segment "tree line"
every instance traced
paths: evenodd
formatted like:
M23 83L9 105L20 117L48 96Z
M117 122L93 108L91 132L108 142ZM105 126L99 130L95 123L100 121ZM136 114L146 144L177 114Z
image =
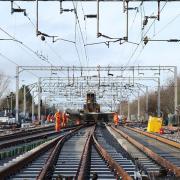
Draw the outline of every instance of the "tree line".
M161 111L165 117L170 113L174 114L174 80L172 79L168 79L165 84L163 84L160 88L160 99ZM1 72L0 73L0 111L1 111L6 109L15 111L15 92L10 92L9 88L10 82L10 77ZM149 93L148 108L148 114L157 114L157 91L152 91L152 89ZM26 112L28 112L30 117L31 116L32 108L32 97L30 89L26 86L25 85L26 91ZM140 113L141 117L145 117L146 111L146 98L145 94L140 96ZM20 111L18 112L23 112L24 89L24 86L22 86L19 90L19 107ZM46 115L50 112L55 111L55 107L50 107L43 103L45 102L41 102L41 114L46 114ZM138 102L136 98L135 100L130 103L130 109L131 115L135 115L136 119L137 117L137 104ZM127 116L128 112L128 108L127 103L126 101L121 103L122 105L122 109L121 110L122 114L123 114ZM180 104L180 76L178 76L178 104ZM37 104L35 104L35 114L37 114ZM119 112L119 107L118 110Z
M0 72L0 112L4 112L5 110L11 114L13 116L15 116L16 97L16 93L9 90L10 82L11 84L10 77L5 75L4 73ZM25 86L26 92L26 110L27 116L31 117L32 113L32 96L31 91L28 86ZM19 92L19 113L22 114L23 114L24 104L24 85L20 87ZM41 102L41 114L46 115L51 112L54 111L55 111L55 107L50 107L47 105L42 101ZM34 113L36 116L38 112L38 106L36 103L34 106Z
M160 89L160 99L161 113L162 113L164 117L167 117L169 113L173 114L174 112L174 80L172 79L167 79L166 83L161 86ZM148 114L151 115L157 115L157 100L158 94L157 90L153 91L151 90L148 94ZM146 111L146 95L144 94L139 97L140 99L140 115L142 118L145 117ZM138 100L137 98L131 102L130 105L130 114L137 118ZM126 115L127 117L128 113L128 109L127 100L126 102L122 102L122 114ZM178 105L180 102L180 76L178 76Z

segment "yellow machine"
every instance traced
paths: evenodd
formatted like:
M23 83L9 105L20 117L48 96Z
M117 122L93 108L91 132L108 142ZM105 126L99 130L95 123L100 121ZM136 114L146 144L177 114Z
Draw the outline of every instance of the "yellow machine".
M88 113L89 112L94 112L99 113L100 111L100 106L96 101L96 97L95 93L87 93L86 104L84 106L84 112Z
M149 118L147 130L149 132L160 132L160 130L162 126L162 118L154 117L150 116Z
M74 119L80 119L78 120L83 121L87 123L92 123L100 121L107 122L108 122L110 118L111 120L113 116L113 112L100 112L100 105L97 103L96 98L96 94L92 92L88 92L86 96L86 103L84 105L83 109L80 110L76 112L70 112L68 109L68 113L69 113L71 117L77 117Z

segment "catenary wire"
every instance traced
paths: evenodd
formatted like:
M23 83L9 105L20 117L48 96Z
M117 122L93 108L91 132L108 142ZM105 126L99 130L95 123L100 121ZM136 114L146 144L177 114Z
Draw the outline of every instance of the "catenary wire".
M141 43L145 41L143 41L144 39L144 38L149 31L155 22L156 20L155 18L153 21L145 33L144 32L143 39L142 37L139 43L138 42L139 46L138 44L137 46L133 52L128 60L128 61L125 66L128 66L130 62L136 53L136 52L141 44L143 44ZM167 0L161 9L160 12L161 13L163 11L167 3ZM144 49L145 48L141 49L140 55Z

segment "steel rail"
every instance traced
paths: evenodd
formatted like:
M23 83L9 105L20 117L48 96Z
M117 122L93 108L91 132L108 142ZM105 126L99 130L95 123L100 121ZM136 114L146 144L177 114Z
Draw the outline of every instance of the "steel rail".
M64 139L71 135L72 133L80 129L83 126L78 126L78 127L69 132L69 133L62 136L56 137L56 138L45 143L41 145L30 151L21 158L18 160L7 165L0 170L0 177L3 179L5 179L18 172L19 170L24 168L28 164L33 161L37 158L43 153L52 148L53 148L50 153L50 156L56 147L57 149L57 143L64 141L62 140ZM42 168L44 168L43 166Z
M112 130L107 124L106 127L109 132L117 141L118 139L118 145L119 143L122 147L135 162L135 165L137 162L137 165L140 170L140 171L144 171L148 176L149 177L155 177L160 175L160 166L156 163L154 161L135 146L127 140L123 138L120 134L118 134L121 140L119 142L119 138L117 139L117 135L116 137L117 132L113 131Z
M4 143L0 142L0 149L9 147L15 145L27 142L27 141L31 141L39 139L45 137L43 136L51 135L55 135L59 133L54 131L53 132L54 127L54 125L51 131L50 132L48 128L48 132L39 134L36 134L39 132L34 133L36 132L32 133L31 131L31 133L27 133L27 137L24 137L25 134L18 134L18 136L15 136L15 138L11 140L11 139L7 141L7 140L5 137L4 140L5 142ZM70 128L71 128L75 127L74 128L77 126L71 126L71 127L67 127L67 131ZM41 130L42 132L47 131L47 129L43 130L42 128ZM61 128L64 130L66 130L66 128ZM16 138L18 139L15 139Z
M126 126L126 128L136 132L144 135L155 139L160 141L164 143L180 149L180 143L178 143L176 142L163 137L161 137L151 133L145 132L141 130L133 128Z
M115 170L118 175L119 176L124 180L132 180L132 177L117 163L109 154L103 147L99 144L94 135L93 136L93 142L96 148L99 153L103 158L104 159L106 160L109 165L109 168L113 170L113 171Z
M45 132L46 131L53 130L54 128L54 126L48 126L44 127L41 127L28 129L23 131L19 131L11 134L0 135L0 141L5 140L6 140L10 139L24 136L28 136L33 133L35 134L41 132L41 131Z
M90 154L91 144L92 136L95 130L95 126L94 126L91 131L90 131L84 147L81 158L79 165L78 170L76 174L75 179L81 180L88 179L89 177L88 172L90 168L88 164L88 161L90 161Z
M49 156L44 166L39 174L37 178L37 180L45 180L51 178L50 175L51 177L51 171L53 171L53 166L56 161L65 141L66 141L77 131L83 127L85 126L81 126L72 131L67 134L62 138L60 140L56 145L52 152Z
M51 148L63 137L61 136L62 137L58 137L52 140L51 141L41 145L38 147L32 150L22 158L20 160L16 161L15 162L3 167L4 168L0 169L0 175L1 179L7 179L5 178L12 176L10 175L14 174L25 166L29 163L33 161L35 159L42 153Z
M47 136L50 136L58 134L58 132L52 131L50 132L42 133L40 134L32 135L28 137L23 137L23 136L16 138L18 139L12 139L11 141L11 139L6 142L5 142L1 144L0 142L0 149L4 148L8 148L9 147L14 146L28 142L35 140L37 140L43 138Z
M156 153L154 152L150 149L137 141L120 130L115 128L111 126L111 128L120 134L131 143L134 145L149 156L150 157L163 167L169 171L170 170L174 173L176 177L180 177L180 168L176 166L167 160Z

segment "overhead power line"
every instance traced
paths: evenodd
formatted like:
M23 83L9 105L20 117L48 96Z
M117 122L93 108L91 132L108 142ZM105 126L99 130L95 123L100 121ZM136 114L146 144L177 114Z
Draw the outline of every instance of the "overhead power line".
M38 53L38 52L35 51L31 48L21 41L17 39L11 35L6 31L2 28L0 26L0 30L10 37L11 39L12 37L12 40L18 43L24 47L32 53L37 57L43 61L48 62L48 59L44 56L43 55Z
M147 30L143 35L140 41L137 46L134 50L130 57L129 58L126 64L126 66L129 65L129 64L136 53L139 47L143 42L144 44L144 38L145 38L147 34L150 30L154 23L155 23L156 19L153 19L153 21ZM160 8L160 13L162 13L168 1L167 0L161 9ZM144 47L143 47L138 55L138 56L134 62L135 65L135 63L137 60L137 59L140 55L144 49ZM143 6L143 11L145 15L145 11Z
M87 65L88 63L88 59L87 50L85 46L85 41L82 30L79 19L77 12L77 6L76 8L75 3L76 2L72 1L74 9L76 10L74 10L75 18L76 18L80 33L83 45L84 52L86 61Z
M19 66L19 64L18 64L14 61L6 56L0 52L0 56L4 59L17 66ZM39 77L37 75L30 71L26 71L29 73L35 76L35 77Z

